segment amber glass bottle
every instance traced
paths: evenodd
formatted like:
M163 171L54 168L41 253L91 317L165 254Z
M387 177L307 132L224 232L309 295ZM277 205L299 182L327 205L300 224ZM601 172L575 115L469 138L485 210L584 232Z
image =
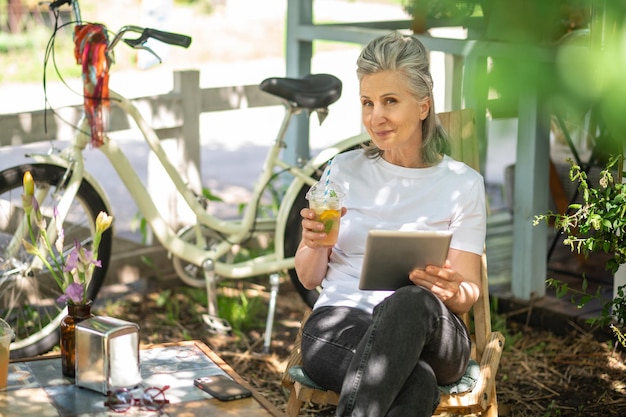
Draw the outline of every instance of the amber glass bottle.
M68 314L62 319L60 327L61 335L60 341L62 365L62 372L64 376L75 378L76 341L75 343L75 336L76 326L79 322L94 316L91 312L92 304L92 300L85 304L74 304L68 303Z

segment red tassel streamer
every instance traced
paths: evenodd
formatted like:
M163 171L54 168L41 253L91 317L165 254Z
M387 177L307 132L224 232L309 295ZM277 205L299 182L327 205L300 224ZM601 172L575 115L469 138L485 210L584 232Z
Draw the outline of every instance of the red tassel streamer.
M82 65L82 74L85 112L91 129L91 144L95 149L104 143L104 132L107 126L109 109L109 90L108 85L109 77L110 59L107 53L108 39L106 29L103 25L97 24L76 25L74 33L74 41L75 45L74 54L78 64Z

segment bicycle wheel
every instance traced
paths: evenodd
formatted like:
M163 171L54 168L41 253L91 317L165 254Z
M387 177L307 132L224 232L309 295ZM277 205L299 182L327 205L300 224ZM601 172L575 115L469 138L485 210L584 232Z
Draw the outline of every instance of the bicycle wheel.
M58 166L46 164L28 164L10 168L0 172L0 317L9 323L16 333L16 338L11 347L11 359L33 356L49 351L58 341L59 337L58 327L61 319L65 314L64 310L65 304L55 302L61 292L47 269L37 270L29 269L33 256L27 253L22 244L9 246L25 216L22 206L23 176L26 171L30 171L35 181L37 191L46 191L45 196L40 203L41 211L49 225L53 210L64 191L63 179L66 169ZM105 203L94 188L84 179L63 223L66 251L70 250L76 239L88 249L95 232L95 220L98 213L106 210ZM103 234L99 249L99 257L102 262L102 268L96 268L88 289L88 296L94 301L103 281L111 253L112 233L110 228Z

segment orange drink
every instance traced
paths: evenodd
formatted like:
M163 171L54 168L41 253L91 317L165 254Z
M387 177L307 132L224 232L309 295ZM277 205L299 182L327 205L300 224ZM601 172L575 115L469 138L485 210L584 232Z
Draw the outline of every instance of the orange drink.
M9 352L9 348L2 344L0 347L0 390L4 390L7 385L8 374Z
M333 182L320 183L322 182L313 185L305 197L309 200L309 207L316 212L315 220L324 224L324 228L323 232L327 235L324 239L318 241L319 244L325 246L332 246L337 242L343 201L345 194L339 185Z
M13 332L9 325L5 321L0 319L0 390L4 390L7 386L8 372L9 356L10 346L11 340L13 336Z
M322 245L333 246L337 241L341 215L341 209L334 209L323 207L318 207L313 209L316 214L316 220L324 224L324 233L328 234L324 239L317 241Z

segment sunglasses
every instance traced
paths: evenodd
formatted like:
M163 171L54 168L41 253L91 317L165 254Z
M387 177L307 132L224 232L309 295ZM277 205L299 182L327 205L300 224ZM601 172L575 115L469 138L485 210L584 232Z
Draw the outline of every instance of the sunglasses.
M165 405L169 403L165 396L165 391L171 387L166 385L162 388L154 387L149 387L144 390L139 398L135 398L130 390L126 389L119 389L108 393L105 403L110 409L117 413L123 413L130 409L133 406L139 406L151 411L160 411Z

